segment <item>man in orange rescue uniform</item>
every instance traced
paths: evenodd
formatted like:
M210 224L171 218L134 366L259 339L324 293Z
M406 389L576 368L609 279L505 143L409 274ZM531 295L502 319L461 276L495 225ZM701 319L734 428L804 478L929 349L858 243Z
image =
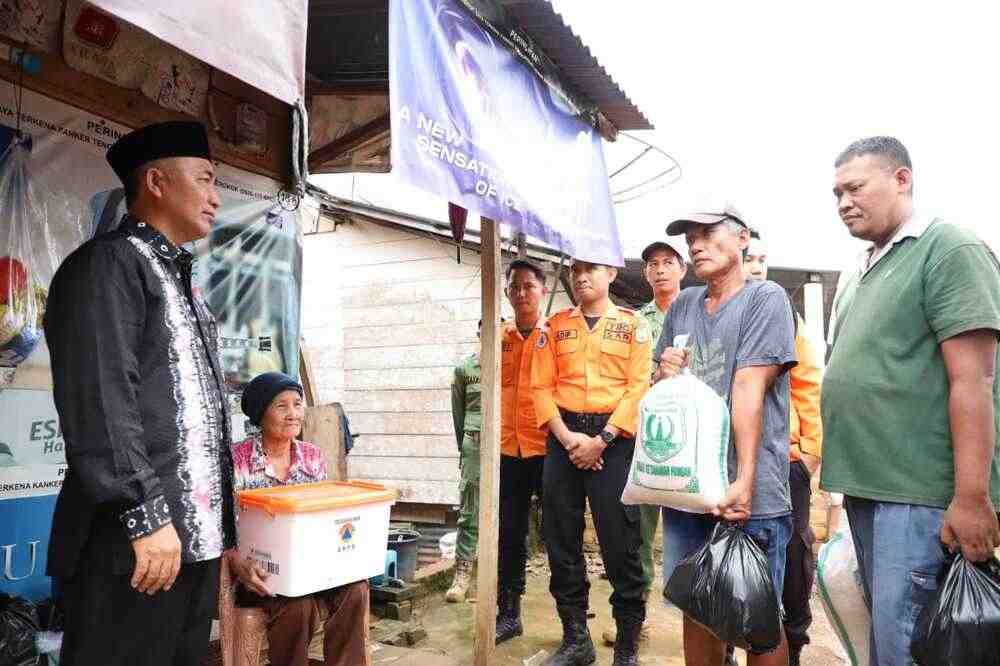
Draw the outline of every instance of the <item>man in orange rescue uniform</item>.
M613 666L638 665L638 636L645 618L644 581L639 552L640 543L639 506L624 506L620 500L633 454L639 402L649 385L651 366L651 334L648 324L633 312L613 305L608 297L609 287L618 274L615 268L575 259L572 265L572 289L579 307L560 311L548 320L535 347L532 372L532 386L538 425L548 425L547 450L543 478L543 527L551 569L550 587L563 627L563 641L557 652L544 663L550 666L575 666L595 663L596 655L587 625L589 585L583 551L584 512L589 503L607 575L614 589L610 599L617 627Z
M546 433L538 426L531 388L532 351L537 345L541 335L540 307L547 293L543 270L526 260L514 260L506 271L506 294L514 310L515 319L503 327L501 345L502 387L498 589L498 606L496 633L497 644L521 635L523 631L520 615L520 599L525 589L526 542L530 521L530 512L533 494L537 491L540 497Z

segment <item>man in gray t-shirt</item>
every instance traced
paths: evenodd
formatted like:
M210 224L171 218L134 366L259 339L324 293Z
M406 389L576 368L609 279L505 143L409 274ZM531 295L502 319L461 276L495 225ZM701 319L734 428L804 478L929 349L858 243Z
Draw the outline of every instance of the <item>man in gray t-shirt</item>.
M728 205L710 213L696 213L670 223L667 235L685 235L694 272L707 286L684 289L673 304L653 357L660 360L654 381L672 377L685 367L714 390L729 404L732 423L729 454L729 490L712 514L698 515L664 508L664 581L668 580L678 562L705 544L718 520L746 522L744 528L765 550L779 605L782 597L786 548L792 532L788 479L789 469L789 385L787 370L796 365L793 312L783 288L769 281L747 282L742 271L742 253L749 243L749 230L736 210ZM722 663L726 646L705 628L686 617L683 622L686 663ZM748 655L751 666L789 663L785 637L777 650L765 655Z
M764 393L762 426L750 512L752 518L767 518L789 514L791 510L788 482L789 464L789 379L786 370L795 364L794 329L791 306L783 288L771 281L754 281L748 283L710 316L704 308L708 286L685 288L673 305L654 354L657 359L666 348L684 346L688 351L688 366L692 374L714 389L732 408L731 389L736 372L744 367L777 365L782 371ZM728 458L730 483L737 478L738 458L732 433ZM681 335L688 336L686 344L680 345L674 341Z

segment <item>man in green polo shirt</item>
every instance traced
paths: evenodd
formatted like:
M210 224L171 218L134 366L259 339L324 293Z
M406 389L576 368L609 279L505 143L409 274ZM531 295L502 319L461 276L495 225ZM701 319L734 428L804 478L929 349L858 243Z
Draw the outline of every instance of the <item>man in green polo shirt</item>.
M996 372L1000 323L1000 265L991 250L973 234L941 220L915 212L913 205L913 172L907 150L892 137L875 137L853 143L836 159L834 190L840 216L852 236L871 242L836 298L832 353L823 382L824 461L820 483L825 490L843 493L872 620L872 665L911 665L910 642L916 617L936 589L936 576L945 562L941 544L973 561L985 560L1000 543L996 507L1000 506L1000 447L997 440L1000 390Z

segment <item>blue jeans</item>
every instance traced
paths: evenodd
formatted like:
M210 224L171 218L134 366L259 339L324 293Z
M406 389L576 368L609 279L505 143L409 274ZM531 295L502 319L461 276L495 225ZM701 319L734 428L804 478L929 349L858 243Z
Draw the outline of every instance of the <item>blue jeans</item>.
M915 505L874 501L855 497L845 497L845 505L853 538L867 604L871 612L872 628L870 639L871 666L908 666L914 663L910 655L910 645L917 616L937 588L937 575L946 561L940 538L944 509Z
M718 520L710 514L693 514L668 508L663 508L663 580L665 585L679 562L703 546L709 538ZM792 519L790 515L769 518L751 519L745 523L745 531L761 545L766 555L779 606L782 599L787 547L792 535ZM673 605L664 598L666 606Z

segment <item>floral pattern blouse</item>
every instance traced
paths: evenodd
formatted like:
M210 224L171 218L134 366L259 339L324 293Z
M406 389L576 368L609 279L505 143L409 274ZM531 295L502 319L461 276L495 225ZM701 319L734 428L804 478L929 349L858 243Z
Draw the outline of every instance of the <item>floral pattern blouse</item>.
M261 436L257 434L231 447L234 471L234 490L236 491L315 482L327 480L328 476L327 466L321 449L315 445L297 440L292 440L290 465L287 479L283 481L276 477L273 467L267 463Z

